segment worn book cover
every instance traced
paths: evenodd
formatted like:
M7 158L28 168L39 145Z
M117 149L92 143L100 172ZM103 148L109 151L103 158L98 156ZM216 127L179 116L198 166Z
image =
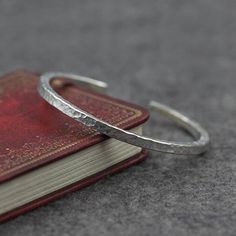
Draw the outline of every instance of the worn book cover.
M109 138L98 133L92 129L85 126L65 115L50 105L40 97L37 91L37 86L39 78L39 74L34 73L22 70L17 70L0 78L0 181L0 193L1 187L10 183L21 176L32 173L36 170L81 151L89 148L108 139ZM130 129L142 125L148 118L148 112L140 106L135 105L113 98L109 96L94 92L88 89L69 84L56 90L70 101L84 110L112 124L125 129ZM133 156L111 166L83 179L63 187L6 212L0 212L0 222L16 216L60 197L67 193L88 185L109 174L119 171L124 168L143 160L147 155L146 151L141 151Z

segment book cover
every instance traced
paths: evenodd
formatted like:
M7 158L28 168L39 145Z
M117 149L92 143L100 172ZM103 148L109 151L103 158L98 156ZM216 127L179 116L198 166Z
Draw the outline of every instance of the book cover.
M85 126L65 115L50 105L39 96L37 90L39 75L28 71L19 70L1 77L0 80L0 149L0 184L8 181L42 166L43 166L94 145L107 139L107 137L98 133L94 130ZM148 118L149 114L144 108L81 87L68 85L64 88L59 88L57 91L67 99L80 107L84 110L108 122L124 129L130 129L144 123ZM18 215L60 197L66 193L73 191L90 184L109 174L116 172L145 158L147 154L145 151L128 159L90 177L59 190L0 216L0 221L5 220Z

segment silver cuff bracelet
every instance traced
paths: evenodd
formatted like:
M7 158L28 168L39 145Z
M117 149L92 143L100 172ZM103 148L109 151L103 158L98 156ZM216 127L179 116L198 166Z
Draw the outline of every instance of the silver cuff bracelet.
M50 82L57 77L63 77L76 84L86 86L103 93L107 87L106 83L89 78L72 74L60 73L46 73L41 76L38 88L39 93L47 102L65 114L87 126L92 128L100 133L124 142L140 147L156 151L177 154L188 154L197 155L207 151L210 141L209 136L206 130L202 128L199 124L171 108L154 101L150 102L150 107L155 111L157 111L168 117L191 134L195 139L197 141L187 142L173 142L165 140L155 139L133 133L119 128L99 119L69 102L57 93L51 86Z

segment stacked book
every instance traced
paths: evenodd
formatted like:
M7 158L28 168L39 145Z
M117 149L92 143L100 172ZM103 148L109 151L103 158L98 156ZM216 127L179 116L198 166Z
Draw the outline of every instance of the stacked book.
M39 75L28 71L19 70L0 77L0 198L0 221L4 221L61 197L65 194L74 191L91 184L103 177L119 171L142 160L147 156L147 152L138 147L130 145L102 135L65 115L50 105L40 97L37 91L37 86L39 79ZM69 84L62 88L55 88L65 98L86 111L107 122L142 135L142 126L148 118L148 112L141 107L77 86Z

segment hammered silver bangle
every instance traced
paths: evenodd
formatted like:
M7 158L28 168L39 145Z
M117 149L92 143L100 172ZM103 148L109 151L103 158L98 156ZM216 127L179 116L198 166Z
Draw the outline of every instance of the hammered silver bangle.
M187 131L194 137L196 141L188 142L173 142L165 140L155 139L136 134L126 130L124 130L99 119L66 100L53 89L51 85L52 80L61 77L65 78L76 84L86 86L103 93L107 87L106 83L89 78L72 74L53 72L42 74L40 80L38 87L39 94L50 104L65 114L83 124L94 129L100 133L124 142L140 147L156 151L175 154L196 155L203 153L208 149L210 141L207 131L200 126L197 122L191 120L187 117L169 107L153 101L150 102L150 106L154 111L158 111L172 120Z

